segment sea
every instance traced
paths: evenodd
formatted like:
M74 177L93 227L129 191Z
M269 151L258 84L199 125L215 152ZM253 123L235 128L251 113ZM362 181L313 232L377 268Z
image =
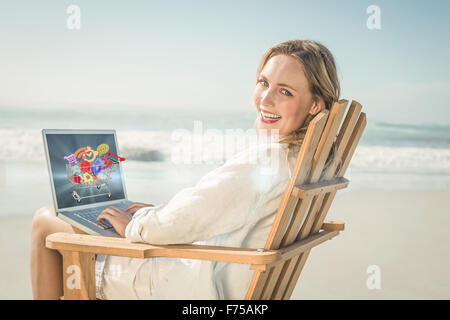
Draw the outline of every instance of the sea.
M255 111L250 108L241 110L141 107L118 106L100 107L77 106L58 109L52 108L35 109L0 106L0 199L3 208L7 208L11 211L17 210L13 203L28 194L39 200L42 204L51 203L49 180L45 159L41 130L45 128L54 129L116 129L120 155L128 159L123 163L129 198L136 197L156 200L153 202L166 202L181 188L192 186L206 173L225 162L235 151L244 146L254 137L253 125L256 117ZM345 176L351 181L345 192L356 189L407 190L450 190L450 125L411 124L372 120L368 113L366 128ZM9 213L2 210L1 215Z

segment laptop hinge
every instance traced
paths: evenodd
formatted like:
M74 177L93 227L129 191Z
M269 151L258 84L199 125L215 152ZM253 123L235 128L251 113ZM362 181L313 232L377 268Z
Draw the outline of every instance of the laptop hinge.
M115 200L114 200L106 202L101 202L97 203L89 204L67 208L57 210L57 215L58 213L59 212L69 212L86 209L93 208L100 206L110 205L112 206L116 204L125 201L129 201L126 199L117 199Z

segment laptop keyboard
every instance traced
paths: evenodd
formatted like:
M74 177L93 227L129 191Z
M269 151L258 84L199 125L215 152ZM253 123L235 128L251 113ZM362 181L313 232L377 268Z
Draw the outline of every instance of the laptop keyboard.
M111 229L113 229L113 227L107 220L103 219L97 222L96 220L98 216L102 211L111 206L113 206L123 211L130 205L134 202L131 201L127 201L119 203L113 205L109 205L81 210L74 214L75 215L81 218L94 224L100 228L104 230Z

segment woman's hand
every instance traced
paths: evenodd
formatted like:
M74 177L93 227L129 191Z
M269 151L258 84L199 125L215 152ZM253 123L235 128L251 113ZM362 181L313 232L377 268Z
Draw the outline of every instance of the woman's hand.
M97 223L102 219L106 220L113 226L116 231L121 237L125 237L125 230L132 218L132 214L121 210L115 207L111 206L101 212L97 218Z
M155 206L151 204L139 203L141 202L137 202L132 204L125 209L126 212L132 215L137 211L142 208L146 207L150 207Z

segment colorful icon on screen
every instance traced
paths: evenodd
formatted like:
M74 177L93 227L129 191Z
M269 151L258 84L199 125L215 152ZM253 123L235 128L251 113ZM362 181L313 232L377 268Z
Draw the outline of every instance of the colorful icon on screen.
M98 155L100 156L108 152L109 151L109 147L108 144L100 144L97 148Z
M63 158L69 162L69 166L73 166L71 165L78 163L77 159L75 158L74 154L70 154L72 155L66 156Z
M98 152L94 150L92 150L90 146L89 146L78 149L74 154L74 156L79 159L82 159L89 162L92 162L97 158Z
M91 166L91 170L94 176L97 176L99 172L103 169L103 160L102 162L100 158L97 158L97 159L93 165Z

